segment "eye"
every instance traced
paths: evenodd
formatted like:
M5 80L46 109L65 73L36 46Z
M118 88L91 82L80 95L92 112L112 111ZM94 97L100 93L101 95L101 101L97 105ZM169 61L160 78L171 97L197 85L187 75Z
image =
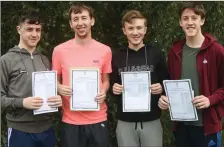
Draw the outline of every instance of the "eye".
M186 21L188 20L188 17L184 17L183 20Z
M73 20L74 22L78 21L78 18L74 18Z
M130 31L134 29L133 27L129 27L128 30Z
M36 32L41 32L41 29L36 29Z
M143 29L143 27L141 26L137 26L138 31L139 30Z
M28 32L32 32L34 30L32 28L28 28L26 29Z
M197 17L194 17L191 19L196 20L197 20Z

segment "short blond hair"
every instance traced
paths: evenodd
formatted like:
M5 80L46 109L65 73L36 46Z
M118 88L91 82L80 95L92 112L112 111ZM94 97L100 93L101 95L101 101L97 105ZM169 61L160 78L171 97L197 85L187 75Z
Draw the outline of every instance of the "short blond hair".
M122 27L124 27L125 23L125 22L132 23L132 20L135 19L144 19L145 21L145 26L147 26L147 21L145 17L140 11L136 10L131 10L127 12L126 12L122 19Z

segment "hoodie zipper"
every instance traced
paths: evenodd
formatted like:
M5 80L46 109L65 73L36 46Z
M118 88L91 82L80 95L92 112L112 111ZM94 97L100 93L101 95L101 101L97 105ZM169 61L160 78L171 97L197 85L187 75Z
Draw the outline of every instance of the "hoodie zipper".
M31 52L30 56L31 55L32 64L34 69L35 72L36 70L33 59L33 54Z

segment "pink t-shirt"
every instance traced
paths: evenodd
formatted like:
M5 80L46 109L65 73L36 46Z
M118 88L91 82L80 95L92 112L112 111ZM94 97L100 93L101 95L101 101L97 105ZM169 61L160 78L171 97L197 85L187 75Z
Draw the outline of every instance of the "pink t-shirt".
M58 74L58 75L62 76L62 84L68 86L70 85L70 69L76 67L95 67L99 68L101 74L100 75L100 87L102 87L102 73L110 73L112 72L111 65L111 60L112 56L111 49L107 46L93 39L86 45L80 45L75 42L75 39L72 39L55 47L52 58L52 70L56 70ZM105 102L101 103L100 106L100 111L70 111L70 97L64 97L66 96L62 97L63 101L62 110L63 110L63 114L62 121L66 123L78 125L92 124L100 122L107 120L107 112L106 114L107 108Z

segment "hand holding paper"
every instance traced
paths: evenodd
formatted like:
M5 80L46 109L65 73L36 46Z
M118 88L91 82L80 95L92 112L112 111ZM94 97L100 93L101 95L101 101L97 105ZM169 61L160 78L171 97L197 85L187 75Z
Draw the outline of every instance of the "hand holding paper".
M196 96L195 99L194 97L192 101L193 103L197 108L197 109L201 109L208 108L210 106L210 102L208 98L203 95L199 95L201 96Z
M106 97L106 94L104 90L100 90L102 91L96 96L95 100L99 103L105 102L104 101Z
M47 101L49 106L53 108L57 108L62 106L62 101L61 96L54 96L47 99Z
M118 95L120 95L123 91L123 86L117 83L116 82L113 86L113 94Z
M72 94L72 90L69 86L61 85L63 84L58 84L58 93L62 96L71 96Z
M168 97L165 96L161 96L158 103L159 108L165 110L169 108L169 104Z
M33 110L38 109L42 106L43 102L43 99L39 97L27 97L29 98L25 98L23 101L23 107L27 109L32 109Z
M151 88L151 93L154 94L161 94L162 92L162 87L160 83L155 83L157 84L153 84L149 87Z

